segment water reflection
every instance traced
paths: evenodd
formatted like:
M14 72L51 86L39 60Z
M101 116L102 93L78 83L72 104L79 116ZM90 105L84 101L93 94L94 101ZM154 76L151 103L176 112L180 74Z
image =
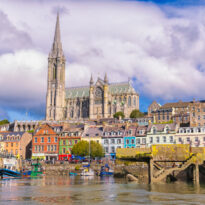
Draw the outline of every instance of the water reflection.
M112 177L102 177L104 178L96 177L83 176L69 177L50 177L46 176L42 178L30 179L24 179L4 180L0 181L0 204L7 204L11 202L19 205L26 204L92 204L164 204L204 204L205 198L205 185L195 186L192 184L183 183L165 184L158 184L148 185L144 184L128 183L123 179L116 179Z

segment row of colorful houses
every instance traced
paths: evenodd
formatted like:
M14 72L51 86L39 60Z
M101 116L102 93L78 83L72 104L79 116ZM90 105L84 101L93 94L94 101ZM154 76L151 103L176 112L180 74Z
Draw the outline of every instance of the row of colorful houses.
M129 124L130 123L124 124L100 125L70 124L46 124L39 125L32 135L26 132L8 132L0 133L0 148L1 152L10 153L19 157L25 158L29 158L29 149L32 154L32 158L34 159L38 158L46 160L63 160L71 158L71 151L73 146L82 140L88 141L95 141L103 146L105 153L105 157L115 158L116 149L123 148L143 148L150 147L155 144L188 144L194 147L205 147L205 127L180 127L177 123L165 124L152 124L141 126L135 123Z

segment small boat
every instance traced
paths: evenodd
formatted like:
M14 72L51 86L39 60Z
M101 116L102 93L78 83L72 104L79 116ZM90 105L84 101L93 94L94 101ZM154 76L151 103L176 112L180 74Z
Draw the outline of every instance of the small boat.
M71 172L69 172L69 175L72 176L77 176L77 173Z
M83 176L94 176L95 174L93 170L89 168L89 170L87 167L85 170L84 168L80 175Z
M33 168L31 172L30 171L30 176L33 177L41 176L43 174L42 169L42 168L41 164L37 162L38 163L33 163L32 166Z
M101 166L100 176L112 176L114 173L114 171L110 169L111 168L107 165L109 164L105 164L105 166Z

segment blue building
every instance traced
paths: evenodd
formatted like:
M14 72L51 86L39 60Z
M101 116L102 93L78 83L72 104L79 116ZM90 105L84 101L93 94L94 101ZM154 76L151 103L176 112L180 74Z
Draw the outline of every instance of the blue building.
M136 146L136 136L135 138L136 134L136 127L134 126L132 127L128 127L126 130L124 138L124 148L135 148Z

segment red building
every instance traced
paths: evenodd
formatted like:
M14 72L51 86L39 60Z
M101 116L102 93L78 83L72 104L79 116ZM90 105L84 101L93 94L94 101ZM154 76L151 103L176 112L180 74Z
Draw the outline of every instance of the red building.
M59 145L58 132L56 131L56 127L53 127L47 124L44 124L42 125L36 129L34 136L33 134L32 143L32 159L36 159L37 158L47 160L53 160L53 159L57 160L58 158L58 150L59 148L58 143Z

